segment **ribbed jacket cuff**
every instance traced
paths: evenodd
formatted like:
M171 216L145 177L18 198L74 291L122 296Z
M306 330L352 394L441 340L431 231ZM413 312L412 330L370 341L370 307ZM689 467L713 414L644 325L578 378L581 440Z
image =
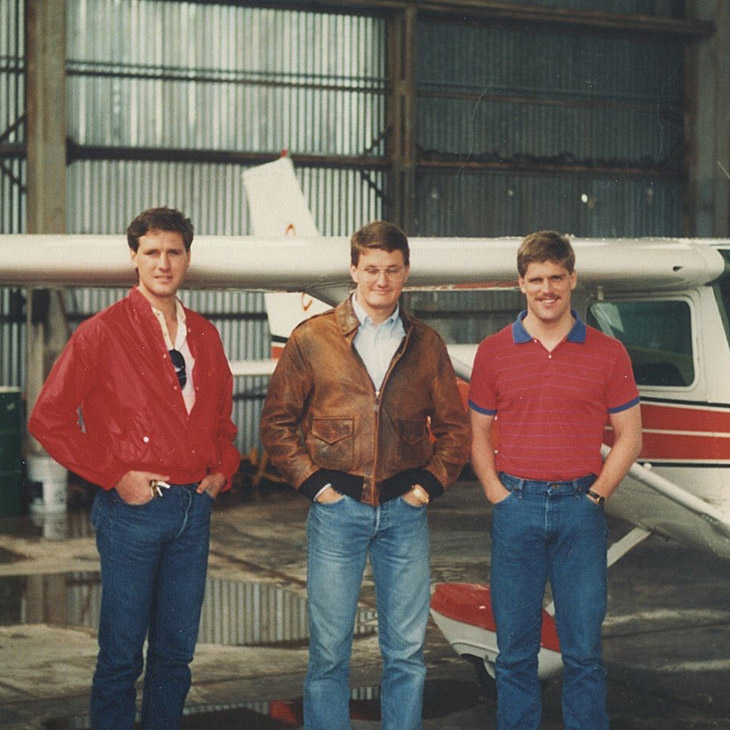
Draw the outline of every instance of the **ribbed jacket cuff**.
M413 482L413 484L420 484L428 493L432 500L444 493L444 488L440 481L427 469L419 469L417 472L417 477Z
M299 486L298 491L312 501L313 501L318 492L331 481L327 471L323 469L319 469L311 475Z

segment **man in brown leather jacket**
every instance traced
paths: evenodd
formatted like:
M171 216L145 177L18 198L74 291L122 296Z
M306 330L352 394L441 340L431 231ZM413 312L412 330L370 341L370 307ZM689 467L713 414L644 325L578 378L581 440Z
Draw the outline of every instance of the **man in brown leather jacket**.
M310 730L345 730L349 729L349 660L359 592L366 560L370 556L377 597L379 638L383 660L381 693L382 727L386 730L416 730L420 728L424 673L423 649L429 604L429 550L426 505L456 479L469 453L469 424L446 348L438 333L401 311L398 301L409 272L409 249L406 235L394 225L377 220L352 235L350 272L356 287L352 295L333 310L312 318L294 329L272 378L262 416L262 438L271 459L293 486L314 501L308 516L308 602L310 629L309 667L305 684L305 729Z

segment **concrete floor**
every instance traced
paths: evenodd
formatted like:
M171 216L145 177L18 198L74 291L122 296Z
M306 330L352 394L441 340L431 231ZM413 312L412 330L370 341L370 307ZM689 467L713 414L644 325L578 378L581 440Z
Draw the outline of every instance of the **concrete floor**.
M609 705L613 730L686 730L730 727L730 567L726 562L652 537L611 569L604 647L609 675ZM70 626L65 598L70 575L78 583L98 571L98 562L87 511L75 511L56 519L0 518L0 693L0 727L12 730L83 728L96 651L94 624ZM302 681L306 666L306 640L240 645L200 643L193 666L193 681L184 728L297 728ZM241 583L280 588L296 607L305 594L305 536L306 500L288 492L276 491L248 497L224 494L214 512L209 574L223 585ZM429 508L432 544L432 581L484 582L488 579L490 510L476 484L463 481ZM427 649L428 678L423 723L426 730L487 730L494 727L494 701L478 688L471 666L456 656L433 624L429 626ZM367 629L354 642L351 685L359 689L353 705L353 729L377 729L378 639ZM544 693L544 729L560 728L560 681L549 682ZM372 585L367 576L361 599L364 611L374 607ZM93 619L95 590L91 580L84 616ZM618 539L629 527L623 523L611 522L612 539Z

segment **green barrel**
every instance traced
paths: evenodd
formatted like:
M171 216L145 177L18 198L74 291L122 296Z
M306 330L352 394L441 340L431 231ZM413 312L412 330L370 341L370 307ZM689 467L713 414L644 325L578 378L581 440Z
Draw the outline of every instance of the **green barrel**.
M22 423L21 392L20 388L0 387L0 516L20 515L22 506Z

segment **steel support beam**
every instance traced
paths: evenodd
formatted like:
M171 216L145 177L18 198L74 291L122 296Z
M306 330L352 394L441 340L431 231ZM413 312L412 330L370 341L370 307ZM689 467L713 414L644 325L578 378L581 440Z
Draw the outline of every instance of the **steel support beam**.
M391 17L388 22L388 64L391 92L388 104L388 136L387 155L391 163L390 199L391 205L387 213L388 218L410 234L414 233L414 209L416 154L416 101L415 78L416 9L408 6L403 12Z
M66 233L66 100L65 77L66 53L66 0L26 0L25 13L26 41L26 83L27 205L27 233ZM67 328L59 291L31 291L28 296L27 313L27 353L26 394L28 414L34 404L51 364L67 341ZM33 451L39 450L38 444L32 440L28 447Z
M445 20L459 20L463 22L498 22L559 28L581 32L590 31L623 34L631 33L674 36L686 38L705 38L710 36L714 29L712 23L702 19L679 18L668 15L651 15L580 9L488 0L238 0L238 4L260 7L340 13L377 13L383 15L403 13L407 8L415 8L419 14L437 16Z
M63 233L66 229L66 94L65 90L66 20L66 0L26 0L26 32L27 166L28 193L27 212L27 232L32 233Z
M686 132L689 183L685 216L685 234L691 236L722 237L730 235L730 86L727 81L730 77L730 5L709 0L693 0L687 9L696 16L714 24L716 32L710 39L687 46L686 53L685 94L687 101Z

